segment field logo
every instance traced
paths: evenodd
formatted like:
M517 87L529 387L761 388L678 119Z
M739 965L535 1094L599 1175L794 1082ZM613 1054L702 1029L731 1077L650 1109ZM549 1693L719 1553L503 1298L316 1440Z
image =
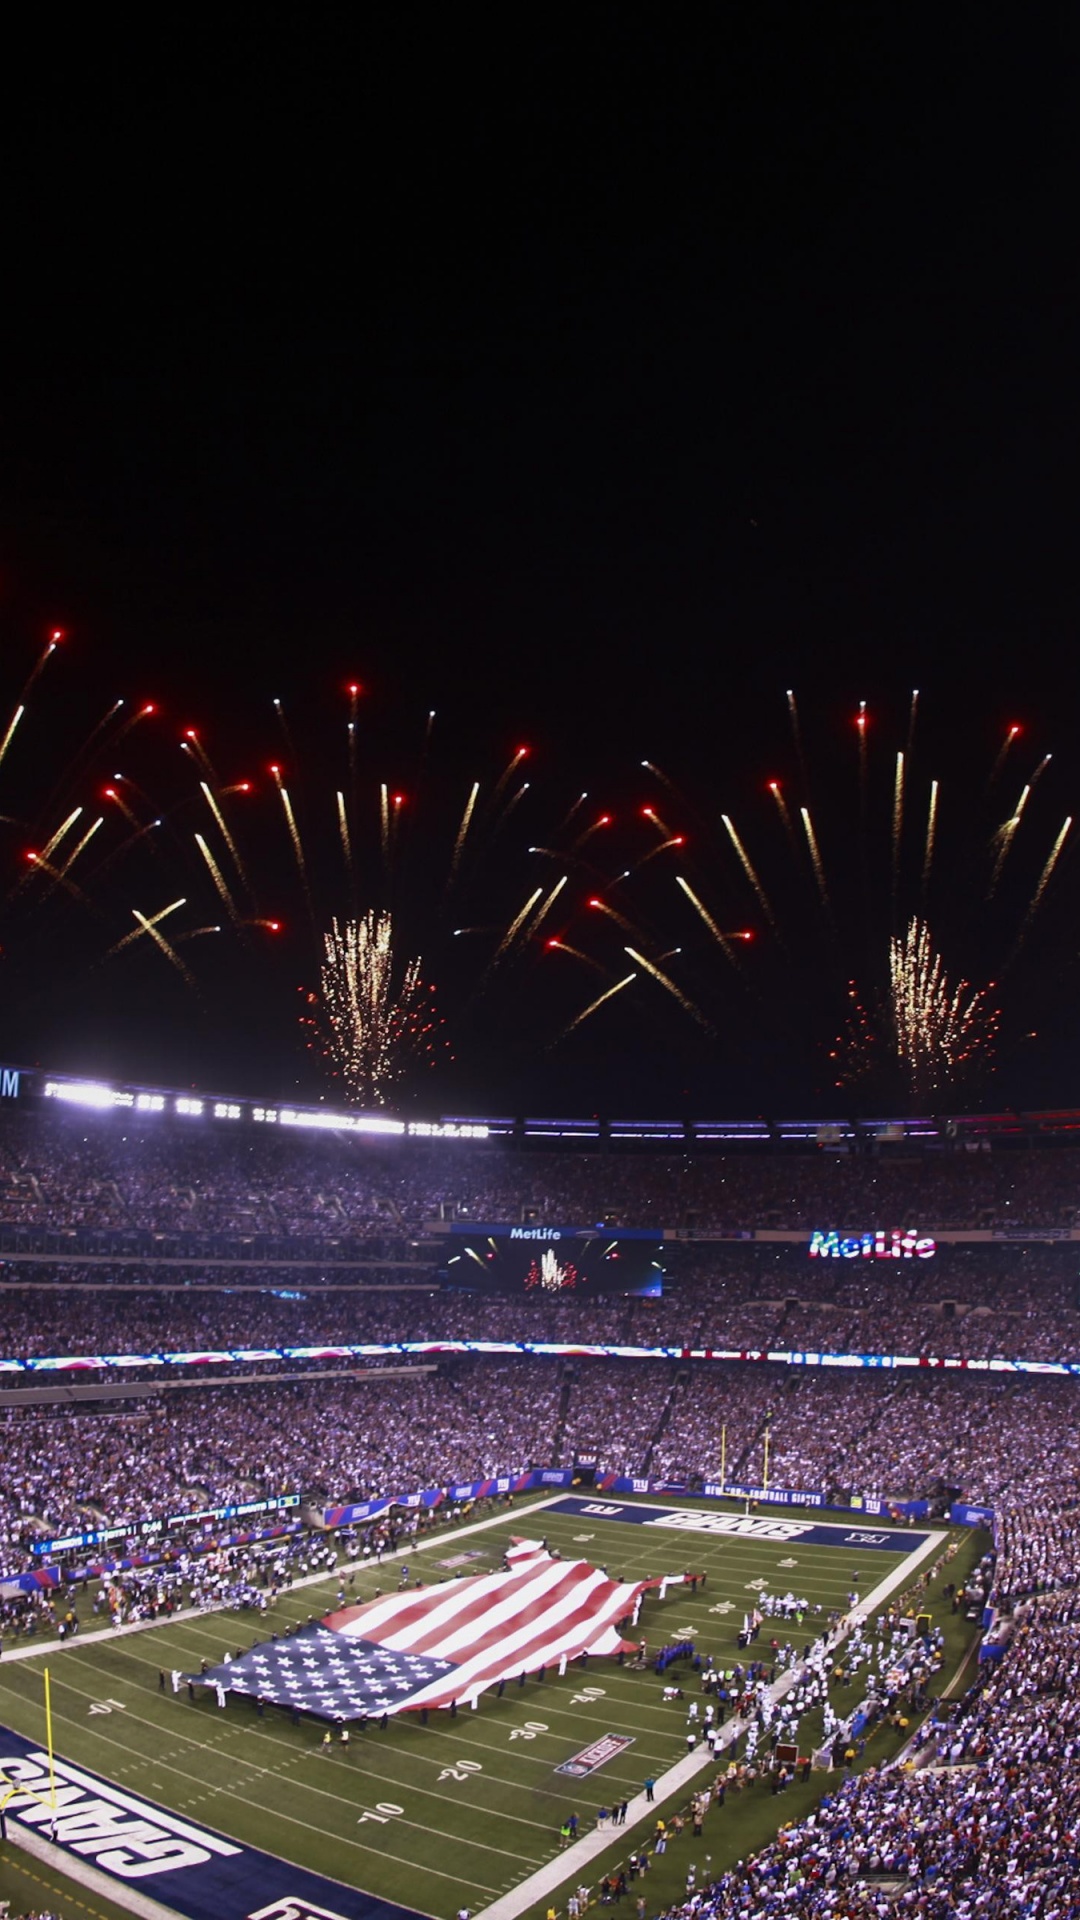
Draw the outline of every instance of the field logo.
M15 1789L6 1796L3 1810L25 1825L55 1831L55 1841L81 1855L94 1857L100 1867L124 1880L204 1864L215 1854L234 1857L243 1853L243 1848L185 1822L63 1762L54 1762L54 1773L61 1783L51 1795L48 1754L34 1751L25 1756L0 1755L0 1777Z
M734 1535L751 1538L784 1541L796 1538L812 1530L812 1523L776 1518L690 1510L675 1510L647 1520L645 1525L708 1534Z
M592 1743L572 1758L564 1762L555 1769L557 1773L575 1778L583 1778L593 1773L634 1743L633 1737L608 1733Z
M298 1897L287 1897L248 1915L248 1920L344 1920L344 1916L322 1907L316 1907Z

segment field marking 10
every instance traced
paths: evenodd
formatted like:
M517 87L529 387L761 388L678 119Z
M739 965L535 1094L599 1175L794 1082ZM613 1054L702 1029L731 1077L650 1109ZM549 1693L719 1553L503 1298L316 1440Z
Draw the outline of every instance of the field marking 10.
M377 1803L374 1809L364 1809L357 1820L357 1824L362 1824L368 1821L384 1824L391 1818L401 1816L404 1811L403 1807L394 1803Z

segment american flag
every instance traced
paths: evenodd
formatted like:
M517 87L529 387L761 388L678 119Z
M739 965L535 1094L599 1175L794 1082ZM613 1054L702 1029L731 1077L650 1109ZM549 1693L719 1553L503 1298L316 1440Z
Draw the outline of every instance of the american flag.
M564 1561L527 1542L510 1549L508 1570L400 1592L328 1615L323 1622L283 1639L263 1643L239 1659L191 1678L329 1719L347 1721L426 1708L470 1705L484 1690L586 1654L611 1655L631 1648L617 1624L635 1613L643 1591L660 1582L619 1583L585 1561Z

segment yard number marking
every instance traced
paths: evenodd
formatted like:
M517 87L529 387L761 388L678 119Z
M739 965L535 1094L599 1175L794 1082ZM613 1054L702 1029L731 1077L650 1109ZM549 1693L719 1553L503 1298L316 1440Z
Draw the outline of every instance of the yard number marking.
M376 1807L372 1809L365 1809L358 1818L357 1824L362 1824L370 1820L384 1825L388 1819L402 1815L404 1810L402 1806L394 1803L376 1803Z
M439 1781L450 1779L457 1781L466 1781L470 1776L482 1771L482 1763L460 1759L452 1765L443 1769L438 1776Z

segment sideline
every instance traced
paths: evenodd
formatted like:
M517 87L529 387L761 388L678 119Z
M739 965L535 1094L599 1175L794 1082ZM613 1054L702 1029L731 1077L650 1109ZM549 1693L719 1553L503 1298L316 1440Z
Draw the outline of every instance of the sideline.
M515 1888L475 1914L472 1920L514 1920L539 1901L547 1901L564 1882L586 1878L584 1869L612 1845L612 1835L626 1833L644 1821L656 1819L656 1805L688 1785L706 1766L715 1767L715 1757L704 1747L676 1762L670 1769L655 1778L655 1802L640 1793L629 1802L626 1824L614 1829L595 1829L559 1853ZM898 1587L906 1585L916 1567L948 1540L948 1532L930 1532L922 1545L913 1551L866 1596L856 1613L843 1619L830 1644L835 1647L841 1644L855 1623L880 1607ZM777 1701L794 1685L802 1670L802 1661L789 1666L769 1691ZM733 1719L723 1728L720 1745L724 1751L742 1735L749 1722Z
M139 1920L184 1920L183 1916L135 1889L127 1886L84 1861L76 1860L63 1848L54 1845L12 1819L8 1828L8 1846L14 1845L53 1871L112 1904L124 1907Z
M74 1644L81 1646L101 1642L113 1642L118 1638L153 1628L169 1628L172 1624L236 1610L225 1606L183 1608L164 1616L127 1623L117 1628L107 1626L83 1630L66 1639L34 1640L4 1650L0 1664L6 1666L10 1661L33 1658L56 1651L61 1652ZM498 1514L480 1521L457 1526L419 1540L415 1539L385 1555L383 1564L392 1564L404 1557L446 1546L450 1542L505 1524L519 1511L524 1517L551 1505L565 1493L565 1489L558 1489L548 1496L521 1508L505 1508ZM336 1569L325 1569L297 1578L282 1592L292 1592L332 1580L338 1574L356 1567L372 1567L380 1563L371 1560L340 1564ZM311 1529L313 1540L329 1540L336 1529L327 1529L323 1532Z

